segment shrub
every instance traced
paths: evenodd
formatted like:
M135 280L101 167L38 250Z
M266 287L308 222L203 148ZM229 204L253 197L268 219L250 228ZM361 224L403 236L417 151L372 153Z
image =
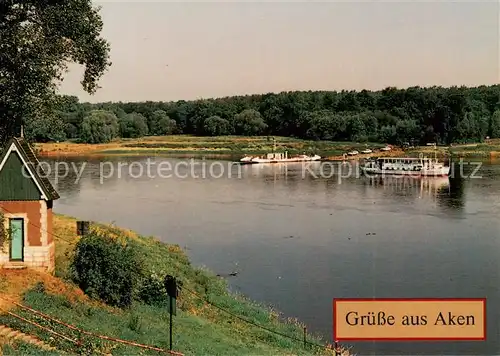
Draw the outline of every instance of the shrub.
M5 218L4 214L0 208L0 252L6 252L7 244L10 240L11 236L11 232L10 228L6 228L4 224L5 224Z
M147 275L142 278L141 283L138 294L138 298L147 304L161 306L166 304L168 300L164 283L162 275L157 274L153 272L153 273Z
M88 295L94 298L98 298L111 306L126 307L130 306L133 300L135 292L141 277L143 264L136 251L131 245L113 238L109 236L105 233L93 231L79 240L76 246L74 257L70 267L72 280Z
M128 323L128 328L133 331L138 332L140 332L141 328L141 318L137 315L134 314L130 316Z

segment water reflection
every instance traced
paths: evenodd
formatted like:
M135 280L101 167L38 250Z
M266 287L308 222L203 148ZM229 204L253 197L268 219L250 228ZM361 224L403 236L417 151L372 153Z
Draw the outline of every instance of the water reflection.
M465 205L465 196L464 192L465 184L465 179L458 177L449 177L449 184L446 193L443 192L442 196L446 196L446 199L440 199L439 202L442 206L444 206L453 210L462 210Z
M392 192L396 193L408 193L410 194L414 192L420 197L424 195L431 196L436 196L448 188L450 183L448 177L425 177L421 178L403 177L386 176L384 177L380 177L366 178L367 185L377 187L381 187L384 189L388 189Z
M358 167L355 163L342 164L336 163L313 162L309 163L247 165L242 169L242 176L246 179L256 179L275 186L278 184L285 185L291 188L295 188L300 184L307 185L309 189L316 187L326 190L328 194L332 194L336 190L340 189L339 185L348 185L342 188L355 191L360 187L365 197L390 199L399 202L403 199L425 199L437 202L438 206L444 208L443 212L457 213L465 207L464 196L464 179L459 177L430 177L388 176L365 177L360 174Z
M344 164L340 162L309 162L305 163L241 165L227 166L230 171L217 180L222 180L221 184L226 184L230 180L237 184L248 184L252 182L286 190L290 193L297 192L300 187L309 191L320 190L332 198L339 192L351 191L372 199L388 199L398 203L410 199L414 200L423 199L435 201L446 211L459 211L464 208L464 179L457 177L425 177L421 178L388 176L380 177L365 177L360 174L359 168L355 162ZM88 185L90 189L112 191L125 184L131 187L126 192L136 189L138 183L152 184L148 188L172 186L178 183L192 184L203 176L205 181L209 182L215 179L203 174L201 165L194 165L193 168L185 167L179 173L182 178L173 176L168 182L176 179L177 183L167 183L159 178L149 178L145 172L141 175L136 166L127 170L115 168L122 164L126 167L131 167L131 163L136 162L144 164L145 159L112 157L103 164L101 159L76 158L61 160L47 160L49 177L64 199L76 198L82 189L82 184ZM173 159L157 158L152 161L157 164L166 160L174 164L182 161ZM192 174L184 174L190 170Z

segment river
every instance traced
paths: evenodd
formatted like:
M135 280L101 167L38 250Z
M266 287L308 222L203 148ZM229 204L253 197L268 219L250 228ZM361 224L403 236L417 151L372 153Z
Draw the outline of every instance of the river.
M348 168L327 163L276 165L230 166L230 162L202 160L193 165L187 160L156 157L105 158L43 159L50 164L50 176L61 196L55 204L55 211L82 219L113 223L184 247L194 264L206 266L217 273L239 272L237 276L228 279L232 288L258 301L274 306L287 316L299 318L313 331L332 339L332 298L461 298L487 298L488 340L481 342L350 342L357 355L500 355L500 292L500 165L484 162L472 177L473 165L465 166L466 178L442 179L371 179L348 174Z

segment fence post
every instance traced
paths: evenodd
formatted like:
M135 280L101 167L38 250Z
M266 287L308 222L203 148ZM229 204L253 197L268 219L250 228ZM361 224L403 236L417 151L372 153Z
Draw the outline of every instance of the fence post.
M303 328L303 333L304 331L303 336L304 348L306 348L307 341L306 340L307 330L305 326Z
M335 352L335 356L341 356L341 351L338 341L335 341L334 346Z
M169 302L169 350L172 351L173 337L173 325L174 303L176 302L177 292L177 287L176 278L170 275L166 275L164 281L165 288L168 296Z
M169 309L170 313L169 326L169 350L172 351L173 333L173 297L169 297Z

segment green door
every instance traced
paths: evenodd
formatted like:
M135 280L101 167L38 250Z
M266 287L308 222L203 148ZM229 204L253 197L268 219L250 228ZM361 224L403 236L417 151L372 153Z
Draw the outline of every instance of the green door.
M10 232L11 236L10 241L10 261L23 261L24 255L23 251L24 249L24 219L20 218L10 219Z

